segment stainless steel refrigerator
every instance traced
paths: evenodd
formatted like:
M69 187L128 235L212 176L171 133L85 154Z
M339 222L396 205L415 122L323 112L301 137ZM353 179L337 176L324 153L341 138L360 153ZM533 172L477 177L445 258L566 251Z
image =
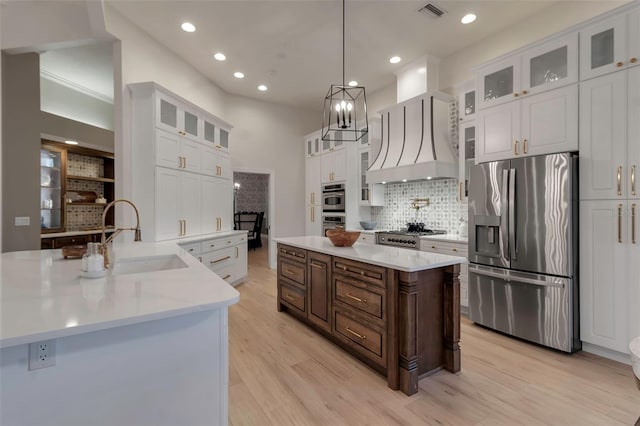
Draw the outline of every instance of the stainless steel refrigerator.
M577 155L570 153L561 153L480 164L471 168L469 183L469 317L474 322L517 337L568 352L580 350L579 328L577 260L578 256L578 208Z

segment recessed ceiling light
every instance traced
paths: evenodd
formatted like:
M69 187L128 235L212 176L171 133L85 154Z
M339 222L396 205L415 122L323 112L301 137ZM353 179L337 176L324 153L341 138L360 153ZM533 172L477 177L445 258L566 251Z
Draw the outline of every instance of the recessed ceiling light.
M182 30L186 32L195 32L196 28L192 23L188 22L184 22L181 26Z
M426 74L427 70L426 67L422 67L417 70L417 72L420 74Z
M226 60L226 56L223 53L219 52L215 54L214 53L214 58L219 61L224 61Z
M401 62L401 58L398 56L394 56L389 59L389 61L390 63L395 64Z
M267 91L267 89L268 89L266 85L262 84L258 86L258 90L263 91Z
M430 180L433 178L430 176L429 176L425 179Z
M383 181L380 183L385 184L386 184L386 181Z
M241 79L245 77L244 73L240 72L235 72L234 75L235 78Z
M70 140L66 140L65 143L71 145L77 145L80 144L76 141Z
M468 24L474 22L476 19L477 18L475 14L471 13L469 13L462 17L461 22L463 24Z
M354 80L351 81L347 84L352 87L354 87L358 85L358 82Z
M407 179L402 179L402 182L407 182Z

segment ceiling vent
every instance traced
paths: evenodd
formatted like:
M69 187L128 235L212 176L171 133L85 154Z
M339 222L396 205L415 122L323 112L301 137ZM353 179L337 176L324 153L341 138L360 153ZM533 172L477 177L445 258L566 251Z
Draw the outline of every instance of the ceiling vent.
M434 18L438 18L442 16L447 12L432 3L428 3L417 11L427 16Z

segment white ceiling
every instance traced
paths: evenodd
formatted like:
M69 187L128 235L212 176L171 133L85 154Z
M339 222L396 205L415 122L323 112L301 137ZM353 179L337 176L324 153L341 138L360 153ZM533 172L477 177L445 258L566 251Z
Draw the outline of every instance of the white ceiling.
M330 84L340 83L342 76L342 1L336 0L105 0L114 9L193 66L228 93L310 109L319 110ZM477 1L435 0L431 2L447 12L443 17L436 19L417 12L428 0L347 0L346 8L346 81L356 79L370 94L396 81L394 73L410 62L426 54L444 58L489 36L517 24L526 25L527 17L554 6L555 0L481 0ZM63 75L99 92L107 86L113 87L113 80L97 82L105 73L89 65L100 60L84 62L72 57L65 58L61 51L45 61L45 67L54 67ZM478 15L477 22L462 26L460 18L469 11ZM179 27L186 20L198 27L196 33L186 33ZM228 56L225 62L215 61L212 56L220 50ZM397 54L404 59L400 64L389 64L388 58ZM86 47L76 51L80 57L91 56ZM246 76L242 81L233 77L234 71L242 71ZM268 92L258 92L257 84L267 84ZM570 0L576 8L585 1ZM92 83L86 80L93 75L97 79Z

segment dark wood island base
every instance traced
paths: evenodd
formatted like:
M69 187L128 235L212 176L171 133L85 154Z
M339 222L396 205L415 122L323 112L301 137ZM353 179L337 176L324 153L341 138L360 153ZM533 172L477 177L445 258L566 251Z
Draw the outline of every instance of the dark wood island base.
M460 371L460 323L459 264L445 266L413 272L405 272L278 243L278 311L285 311L308 325L387 377L388 386L410 395L417 393L419 379L442 368L453 373Z

